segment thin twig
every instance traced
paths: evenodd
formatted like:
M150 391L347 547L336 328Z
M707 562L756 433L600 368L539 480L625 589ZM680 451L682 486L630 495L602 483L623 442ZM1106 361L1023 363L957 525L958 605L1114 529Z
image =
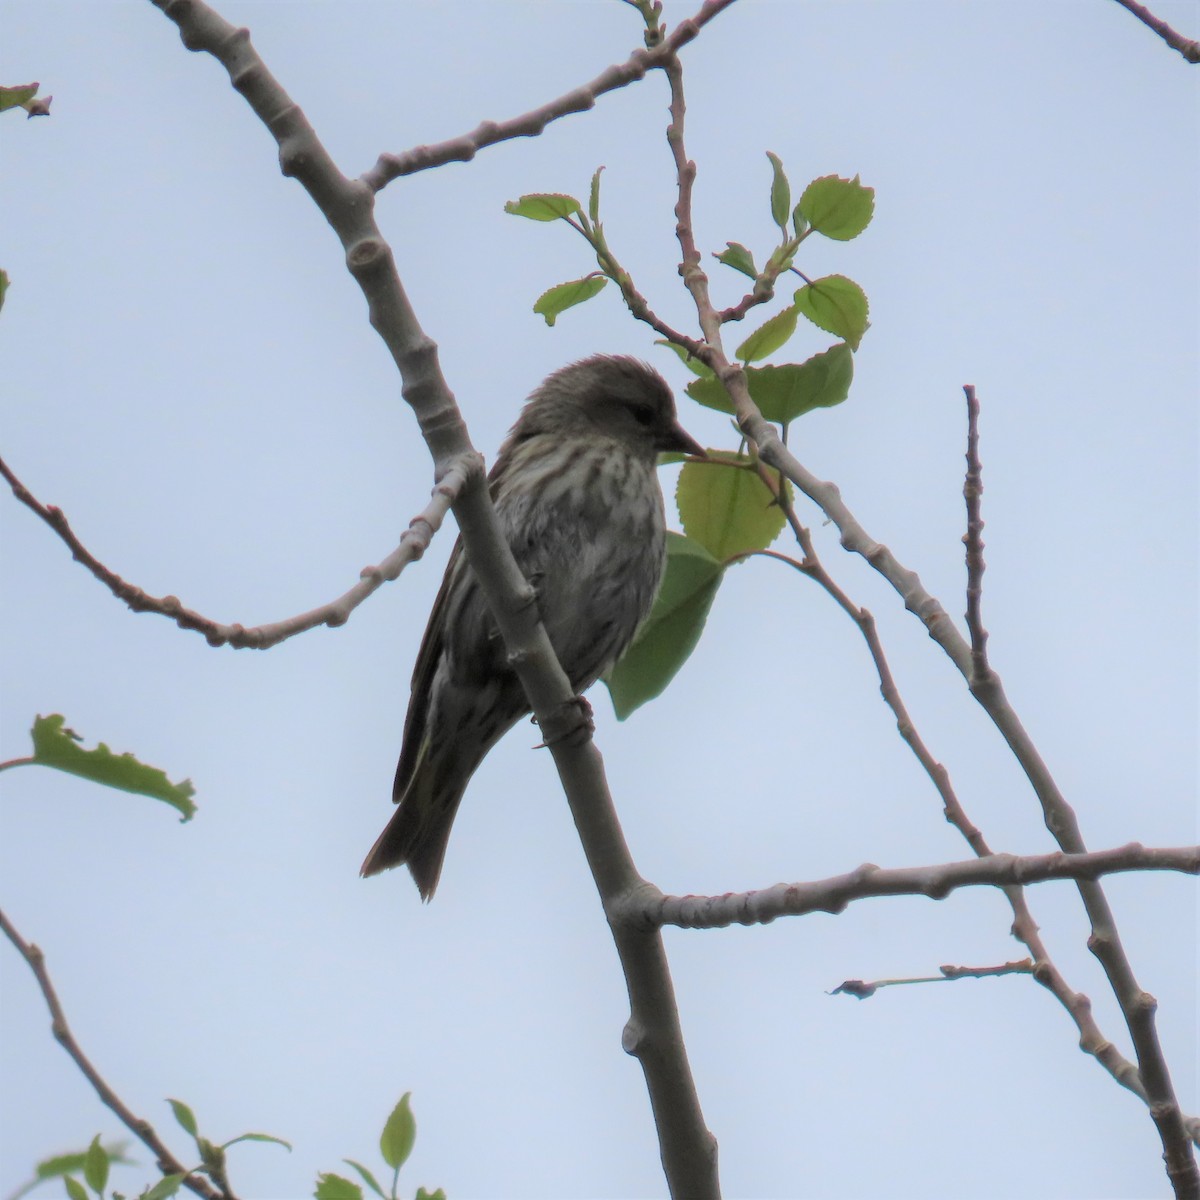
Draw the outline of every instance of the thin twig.
M982 623L981 608L983 587L982 580L986 568L983 552L985 544L982 539L984 524L981 513L981 500L983 492L982 469L979 453L978 423L980 408L974 385L965 385L964 390L968 411L967 466L963 490L967 514L967 531L963 538L966 550L967 584L966 597L967 605L965 617L971 642L972 660L972 680L983 682L990 671L986 649L988 634Z
M1014 974L1032 974L1035 967L1031 958L996 966L975 968L944 965L939 968L941 974L934 976L906 977L868 981L858 980L846 980L837 987L831 990L830 995L845 994L861 1000L874 996L879 990L896 986L950 982L966 978L980 978Z
M237 1200L232 1191L215 1189L202 1177L190 1171L170 1152L148 1120L135 1116L93 1065L74 1038L46 967L43 952L35 945L25 941L4 913L0 910L0 928L30 968L37 982L50 1014L52 1034L92 1086L100 1099L137 1138L155 1155L157 1168L165 1175L184 1175L183 1184L196 1194L210 1200Z
M1200 42L1186 38L1177 32L1173 28L1150 12L1145 6L1133 0L1115 0L1122 6L1155 32L1170 46L1181 54L1186 61L1192 64L1200 63Z
M397 547L377 566L364 568L358 583L334 601L284 620L249 628L236 624L223 624L187 608L174 596L155 597L128 582L97 559L77 537L62 509L42 504L0 458L0 474L9 484L15 497L48 524L72 552L72 556L133 611L157 613L175 621L181 628L201 633L210 645L265 649L322 624L333 628L345 623L353 611L385 582L394 581L408 564L421 557L465 484L469 466L465 461L452 465L434 488L430 503L410 524Z
M591 109L599 96L642 79L650 70L663 68L681 48L696 37L702 27L731 4L734 0L707 0L692 18L683 21L662 41L652 48L635 50L625 62L609 67L591 81L523 115L500 122L484 121L471 132L434 145L421 145L399 154L384 153L360 179L375 192L380 192L393 179L449 163L471 161L479 150L512 139L539 136L554 120Z

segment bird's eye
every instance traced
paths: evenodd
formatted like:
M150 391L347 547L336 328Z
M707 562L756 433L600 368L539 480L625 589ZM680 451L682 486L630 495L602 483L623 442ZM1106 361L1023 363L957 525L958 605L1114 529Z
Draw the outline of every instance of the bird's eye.
M648 404L635 404L631 410L634 417L642 426L649 426L653 424L656 415L654 407Z

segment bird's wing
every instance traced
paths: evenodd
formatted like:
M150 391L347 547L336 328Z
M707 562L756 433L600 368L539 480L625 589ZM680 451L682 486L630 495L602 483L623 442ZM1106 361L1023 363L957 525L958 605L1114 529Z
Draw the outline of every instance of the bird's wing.
M425 751L425 730L435 675L442 655L450 593L455 579L466 567L460 536L454 546L438 593L435 599L414 668L411 686L410 702L405 722L401 755L398 763L393 790L393 802L399 804Z

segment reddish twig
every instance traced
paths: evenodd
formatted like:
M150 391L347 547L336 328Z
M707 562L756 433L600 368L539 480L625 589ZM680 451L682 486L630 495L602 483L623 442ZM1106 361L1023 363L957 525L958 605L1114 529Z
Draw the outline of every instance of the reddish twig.
M1183 37L1164 21L1154 15L1143 5L1133 0L1115 0L1124 8L1131 13L1157 34L1171 47L1180 53L1186 61L1192 64L1200 63L1200 42Z
M189 1171L171 1152L162 1141L150 1122L133 1114L86 1056L72 1034L46 967L43 953L37 946L24 940L4 913L0 910L0 927L32 971L50 1013L52 1034L92 1086L99 1098L118 1118L155 1156L157 1168L165 1175L183 1175L183 1185L206 1200L237 1200L231 1190L216 1190L202 1177Z
M471 132L433 145L422 145L402 153L381 155L374 166L360 178L373 192L379 192L393 179L449 163L471 161L479 150L507 140L540 135L550 123L566 116L591 109L600 96L640 80L651 70L664 68L684 45L693 40L703 26L731 4L734 0L706 0L694 16L681 22L666 38L651 48L635 50L625 62L609 67L591 81L523 115L504 121L484 121Z
M981 618L982 578L986 568L983 552L985 544L982 539L984 524L981 514L981 500L983 492L982 469L979 453L978 421L980 409L973 384L964 386L968 412L967 467L963 491L967 514L967 531L963 538L966 549L967 582L966 599L966 621L971 643L973 680L982 683L990 671L986 647L988 635Z
M463 487L473 464L465 459L451 467L439 481L425 510L411 521L398 546L379 565L366 568L360 573L360 582L334 601L284 620L250 628L237 624L223 624L187 608L174 596L155 597L128 582L97 559L79 539L61 509L42 504L0 458L0 474L9 484L15 497L48 524L72 552L72 556L133 611L157 613L175 621L181 628L200 632L211 646L229 645L235 648L267 649L291 637L321 625L336 627L344 624L352 612L384 583L395 580L407 565L421 557Z

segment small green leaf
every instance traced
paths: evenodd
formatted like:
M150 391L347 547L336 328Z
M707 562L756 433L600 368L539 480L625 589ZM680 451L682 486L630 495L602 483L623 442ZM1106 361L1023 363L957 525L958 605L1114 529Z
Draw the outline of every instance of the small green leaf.
M139 1200L169 1200L177 1194L186 1176L180 1173L165 1176L146 1192L142 1194Z
M68 1175L63 1177L63 1181L67 1195L70 1200L88 1200L88 1194L86 1188L76 1179L72 1176Z
M749 335L736 351L736 357L743 362L757 361L767 357L783 346L795 332L798 316L797 310L793 307L788 307L766 321L759 328Z
M225 1150L240 1142L251 1142L275 1144L283 1147L292 1152L292 1145L285 1140L276 1136L255 1132L248 1132L237 1136L222 1144L221 1150Z
M198 1132L198 1126L194 1114L188 1105L181 1101L168 1098L168 1102L172 1108L177 1123L192 1137L196 1139Z
M587 301L599 293L606 285L608 279L595 272L580 279L563 283L550 288L540 296L533 307L534 312L543 315L548 326L553 326L558 316L567 309Z
M792 213L792 225L795 237L800 238L808 228L808 223L805 219L801 210L801 204L797 203Z
M356 1170L371 1190L381 1197L385 1196L384 1192L371 1171L355 1160L343 1159L344 1163L345 1162Z
M772 165L773 175L770 197L770 202L772 217L775 223L787 238L787 223L791 206L790 186L779 157L768 150L767 155Z
M589 214L591 221L594 225L599 223L600 179L604 166L599 166L595 172L591 181L589 203Z
M742 244L734 242L727 242L727 250L713 255L717 260L737 270L752 279L757 279L758 273L754 263L752 253Z
M842 275L831 275L815 280L798 290L794 297L797 309L817 326L844 339L856 351L869 325L867 297L858 284Z
M415 1143L416 1125L409 1103L411 1092L407 1092L402 1097L389 1116L382 1132L380 1142L381 1155L388 1166L397 1169L406 1161Z
M39 86L37 82L27 85L18 85L10 87L0 86L0 112L25 105L36 96Z
M680 472L676 492L676 501L685 533L702 546L719 562L724 563L750 552L767 548L778 536L785 524L785 515L772 493L753 468L753 461L748 455L710 452L708 462L690 462Z
M318 1177L314 1195L315 1200L363 1200L363 1193L361 1188L354 1182L341 1176L331 1173L320 1173Z
M686 348L666 339L656 339L654 344L666 347L673 351L678 357L685 367L698 377L703 378L715 378L711 369L700 360L692 356Z
M703 546L678 533L667 532L667 561L662 583L652 611L626 652L603 677L610 694L618 720L623 720L643 704L659 695L683 665L697 644L725 569Z
M0 309L2 309L10 281L9 277L6 271L0 269Z
M847 241L859 235L870 222L874 209L874 189L862 186L857 175L851 180L831 175L816 179L805 189L798 207L813 229L834 240Z
M101 1145L100 1135L96 1134L85 1153L84 1169L84 1176L88 1186L101 1197L108 1180L109 1168L109 1161L107 1153Z
M40 1181L74 1172L83 1172L88 1151L83 1151L53 1156L38 1163L35 1168L36 1176ZM134 1161L124 1154L128 1141L113 1142L104 1149L111 1163L129 1164Z
M579 201L572 196L560 194L525 194L516 201L505 202L504 212L538 221L546 222L568 217L583 212Z
M423 1187L419 1187L414 1200L448 1200L444 1189L440 1188L433 1192L429 1192Z
M110 787L162 800L180 812L184 821L189 820L197 809L191 798L194 794L194 788L189 779L177 784L171 783L163 771L142 763L130 753L116 755L102 742L93 750L82 750L78 744L82 739L72 730L65 727L65 718L58 713L47 717L37 717L31 731L35 763L73 774Z
M765 418L776 423L787 423L818 407L831 407L846 400L853 375L853 355L846 343L839 343L826 351L815 355L801 364L787 364L744 368L751 397ZM694 380L686 389L688 395L706 407L730 414L734 412L732 402L720 381L714 378Z

